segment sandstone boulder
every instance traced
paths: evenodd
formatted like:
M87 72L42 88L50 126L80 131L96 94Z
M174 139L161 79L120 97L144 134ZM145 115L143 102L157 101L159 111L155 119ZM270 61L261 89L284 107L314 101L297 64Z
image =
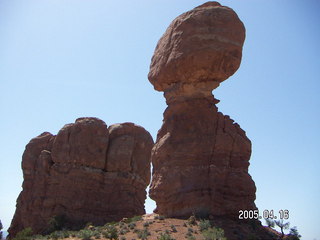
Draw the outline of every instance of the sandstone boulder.
M227 116L219 112L215 104L219 102L212 96L212 90L236 71L240 64L245 33L244 26L234 11L215 2L208 2L177 17L170 25L158 43L150 65L149 79L155 89L164 92L168 106L164 113L163 125L158 133L157 140L152 150L151 158L153 166L152 181L149 194L157 203L156 213L172 217L187 217L193 214L219 216L226 216L237 219L240 210L257 209L254 203L256 187L248 171L251 148L251 143L240 126Z
M242 48L245 37L245 29L243 24L239 19L236 13L230 8L223 6L216 2L209 2L200 6L177 17L170 25L157 44L151 63L150 70L148 77L156 90L167 92L177 88L188 89L188 85L194 85L207 95L223 81L232 75L239 67L242 55Z
M145 129L132 123L115 124L108 128L102 120L95 118L79 118L75 123L65 125L55 137L49 133L44 133L29 142L23 155L22 165L24 176L23 189L17 201L17 208L9 232L11 237L26 227L31 227L35 233L43 233L50 230L50 220L54 217L64 218L65 227L77 228L88 222L98 225L128 217L144 214L144 202L146 198L146 189L150 180L150 154L153 143L152 137Z

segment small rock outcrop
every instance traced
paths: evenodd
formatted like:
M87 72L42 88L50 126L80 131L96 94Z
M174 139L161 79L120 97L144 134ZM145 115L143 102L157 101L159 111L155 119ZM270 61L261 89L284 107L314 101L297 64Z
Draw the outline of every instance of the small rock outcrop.
M153 142L151 135L143 128L132 123L115 124L108 127L102 120L95 118L78 118L75 123L65 125L56 136L46 132L31 140L27 145L23 155L22 166L24 178L23 189L17 201L17 208L9 230L10 236L14 236L18 232L27 227L31 227L34 233L44 233L52 228L50 222L55 216L63 219L65 227L74 228L80 227L89 222L97 225L145 213L144 204L146 197L146 188L150 181L150 155Z
M242 129L230 117L219 112L215 104L220 102L213 97L212 92L223 81L235 73L239 67L242 56L242 48L245 37L245 27L233 10L216 2L208 2L177 17L170 25L158 43L153 56L148 77L156 90L163 91L168 106L164 113L163 125L158 133L157 140L152 150L151 159L153 166L152 180L149 195L157 204L156 212L170 217L187 217L193 214L217 216L227 216L231 218L238 218L240 210L257 209L254 203L256 187L248 171L251 149L251 143Z

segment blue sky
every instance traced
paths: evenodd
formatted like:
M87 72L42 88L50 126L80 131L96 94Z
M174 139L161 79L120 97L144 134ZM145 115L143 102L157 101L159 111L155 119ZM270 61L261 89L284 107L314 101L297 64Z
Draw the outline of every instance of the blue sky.
M154 91L147 78L150 62L156 43L172 20L178 15L203 3L197 0L162 0L111 1L99 0L0 0L0 133L0 188L2 193L0 200L0 216L5 228L8 228L15 209L15 203L22 185L21 157L25 146L30 139L45 131L56 134L63 125L74 121L77 117L90 116L99 117L108 124L131 121L143 126L155 137L162 124L162 115L166 105L162 93ZM220 99L219 110L239 123L253 143L253 150L249 171L257 186L257 205L261 211L265 209L274 210L288 209L290 213L289 222L299 230L305 240L320 239L320 210L318 206L320 197L320 140L320 99L319 95L320 43L320 2L316 0L303 1L293 0L246 0L242 1L226 0L219 2L234 9L246 26L246 37L240 69L213 92L216 98ZM151 213L155 203L147 199L146 210Z

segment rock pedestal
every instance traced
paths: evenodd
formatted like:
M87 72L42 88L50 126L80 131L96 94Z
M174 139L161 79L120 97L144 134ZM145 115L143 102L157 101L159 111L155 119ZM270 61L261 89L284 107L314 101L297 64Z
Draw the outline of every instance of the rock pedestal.
M248 171L251 149L251 143L240 126L227 116L219 112L215 104L219 102L212 96L212 90L229 77L237 70L240 64L242 55L242 48L245 37L245 28L234 11L215 2L209 2L177 17L170 25L158 43L150 66L149 79L156 90L163 91L168 106L164 113L163 125L158 133L157 140L152 150L151 158L153 166L152 181L150 189L150 197L157 202L156 212L170 217L187 217L193 214L219 216L225 216L237 218L240 210L257 209L254 203L256 187Z
M55 217L59 217L64 220L64 227L71 228L78 228L89 222L99 226L108 222L145 213L144 204L146 197L146 188L150 181L150 154L153 143L152 137L145 129L132 123L115 124L108 127L104 122L96 118L80 118L73 124L68 124L63 127L56 136L46 132L31 140L27 146L23 155L22 165L24 177L23 190L18 198L16 211L9 232L11 237L26 227L31 227L34 233L44 233L52 228L49 223Z

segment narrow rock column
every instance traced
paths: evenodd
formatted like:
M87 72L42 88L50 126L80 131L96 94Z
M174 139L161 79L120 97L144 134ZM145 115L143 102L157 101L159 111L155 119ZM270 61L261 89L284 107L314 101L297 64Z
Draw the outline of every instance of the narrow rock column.
M158 133L157 140L152 150L151 160L153 165L152 181L150 189L150 197L157 202L156 213L172 217L186 217L192 214L237 217L240 209L256 209L254 202L256 189L253 181L248 173L249 161L251 153L251 143L240 126L227 116L219 112L215 104L220 102L213 97L212 92L223 81L235 73L240 64L242 55L242 48L245 37L245 28L234 11L215 2L208 2L196 8L177 17L170 25L158 43L150 66L149 79L156 90L163 91L168 106L164 113L163 125Z

